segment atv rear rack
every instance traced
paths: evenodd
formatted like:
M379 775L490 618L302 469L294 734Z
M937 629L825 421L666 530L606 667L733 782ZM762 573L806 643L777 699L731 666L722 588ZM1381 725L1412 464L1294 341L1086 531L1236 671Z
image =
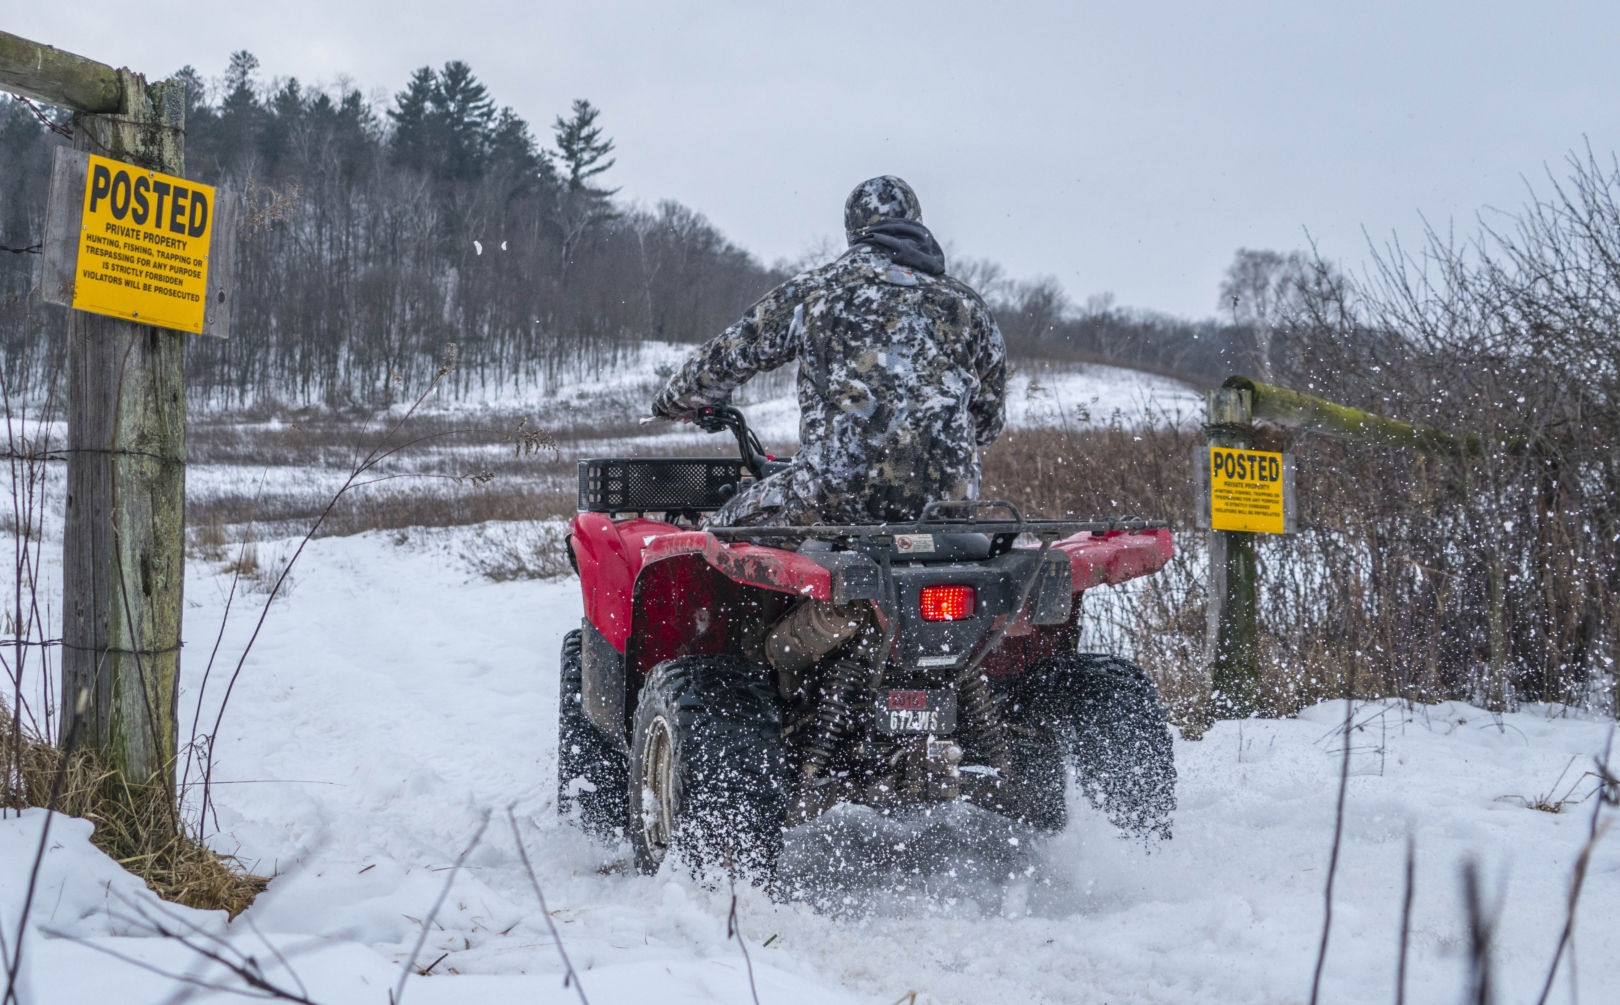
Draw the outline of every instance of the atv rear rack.
M1086 532L1096 534L1167 529L1167 522L1129 517L1088 521L1033 519L1024 517L1015 505L1005 500L949 501L929 503L920 519L911 522L844 525L820 524L801 526L769 525L704 528L720 539L765 538L785 540L823 540L864 539L877 541L915 534L983 534L998 540L994 551L1003 551L1020 535L1029 534L1043 540L1053 540ZM978 517L979 510L1003 508L1011 514L1010 518L990 519ZM964 511L964 515L948 515L954 511Z

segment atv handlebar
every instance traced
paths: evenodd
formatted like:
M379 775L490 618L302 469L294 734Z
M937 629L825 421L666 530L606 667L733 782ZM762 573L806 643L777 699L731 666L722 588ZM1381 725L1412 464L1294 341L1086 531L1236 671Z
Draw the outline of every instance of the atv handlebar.
M741 411L732 406L724 405L702 408L692 416L692 421L702 429L711 433L729 430L735 435L742 460L756 478L763 478L787 467L787 463L765 453L757 437L748 425Z

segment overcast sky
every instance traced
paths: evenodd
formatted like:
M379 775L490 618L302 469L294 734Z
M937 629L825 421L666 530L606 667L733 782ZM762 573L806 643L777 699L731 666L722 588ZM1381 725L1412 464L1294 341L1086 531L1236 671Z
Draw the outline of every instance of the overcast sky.
M489 0L281 0L148 1L109 8L67 3L12 5L0 29L159 77L187 63L215 78L236 48L259 56L264 76L330 84L344 74L365 92L392 96L416 67L465 59L500 104L510 104L549 142L551 121L578 96L592 100L617 146L618 164L607 178L633 200L676 199L704 213L734 241L769 263L841 237L841 203L855 183L874 174L898 173L919 191L926 222L954 253L997 260L1015 277L1056 276L1077 302L1107 290L1122 304L1196 317L1215 315L1218 281L1235 248L1301 248L1309 231L1325 254L1354 269L1365 256L1364 235L1416 237L1421 218L1469 227L1482 206L1511 209L1524 201L1525 186L1586 142L1606 159L1620 144L1620 3L1268 1L1264 2L882 3L493 2Z

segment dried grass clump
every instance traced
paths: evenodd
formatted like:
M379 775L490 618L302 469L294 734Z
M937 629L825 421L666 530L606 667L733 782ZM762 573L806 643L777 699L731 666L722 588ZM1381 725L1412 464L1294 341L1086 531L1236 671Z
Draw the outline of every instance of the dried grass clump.
M200 522L193 522L189 529L189 545L188 554L210 561L222 561L226 558L229 541L224 524L216 518Z
M520 530L489 546L474 542L464 549L463 558L482 576L494 582L555 578L570 573L572 569L568 547L568 526L560 521L546 521L521 525Z
M242 545L235 560L223 567L222 572L250 578L258 576L261 571L256 544L249 542Z
M95 752L78 748L64 757L61 750L25 730L19 730L8 714L0 724L0 760L5 766L0 804L10 809L46 807L67 815L87 819L94 824L92 843L127 870L142 879L151 890L164 900L203 910L225 910L231 918L241 913L268 884L268 878L249 874L238 859L211 851L173 809L168 789L158 778L141 785L128 785Z

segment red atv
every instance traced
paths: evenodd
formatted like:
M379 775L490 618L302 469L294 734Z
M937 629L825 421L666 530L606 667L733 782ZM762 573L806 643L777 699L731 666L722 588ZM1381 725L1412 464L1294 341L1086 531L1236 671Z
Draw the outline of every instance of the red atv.
M579 508L568 544L584 592L584 622L562 644L559 714L559 810L600 835L627 835L639 869L653 873L673 848L696 866L725 863L771 872L787 829L845 801L885 809L964 800L1046 831L1066 824L1064 789L1071 768L1087 796L1127 832L1168 837L1175 796L1171 737L1154 687L1141 670L1120 658L1076 652L1083 591L1157 571L1173 553L1165 525L1137 520L1084 522L1026 519L1006 501L930 504L916 522L850 526L704 527L698 522L744 484L786 465L765 455L736 409L718 407L699 416L699 425L736 434L742 459L595 459L580 462Z

